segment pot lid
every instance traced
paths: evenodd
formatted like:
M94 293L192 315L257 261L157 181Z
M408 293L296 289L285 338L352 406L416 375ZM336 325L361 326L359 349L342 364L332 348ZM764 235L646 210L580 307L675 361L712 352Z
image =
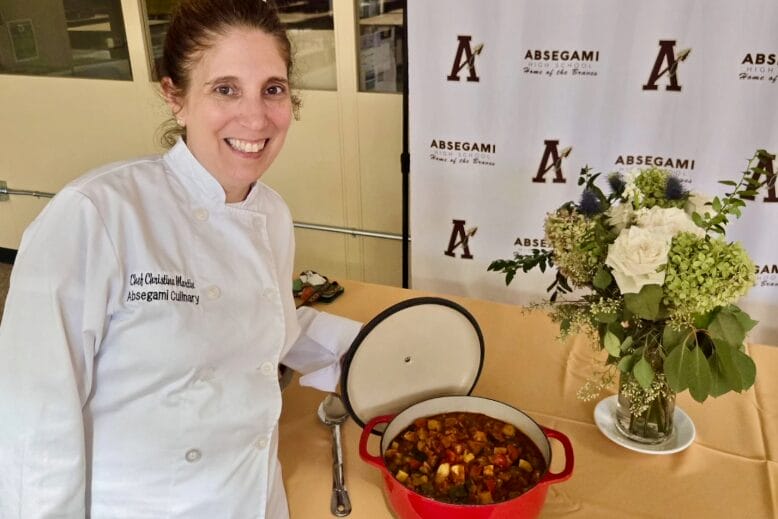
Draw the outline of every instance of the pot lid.
M484 343L481 331L475 319L466 309L450 300L434 297L420 297L403 301L384 310L363 327L344 356L340 385L344 402L352 418L362 427L375 416L398 413L413 404L434 397L454 395L469 395L478 380L484 360Z

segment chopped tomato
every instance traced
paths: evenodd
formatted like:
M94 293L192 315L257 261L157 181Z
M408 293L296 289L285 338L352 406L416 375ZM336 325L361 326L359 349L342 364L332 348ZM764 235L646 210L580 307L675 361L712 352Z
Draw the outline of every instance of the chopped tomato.
M503 469L509 467L511 464L509 460L506 455L502 454L497 454L492 456L492 460L493 464Z
M417 469L421 467L422 466L422 462L414 458L408 458L406 461L407 465L412 469Z
M452 450L448 448L445 452L445 454L446 460L450 463L457 461L458 457L456 453Z
M520 457L521 453L520 449L513 444L508 444L507 448L508 454L508 455L513 463L516 460Z

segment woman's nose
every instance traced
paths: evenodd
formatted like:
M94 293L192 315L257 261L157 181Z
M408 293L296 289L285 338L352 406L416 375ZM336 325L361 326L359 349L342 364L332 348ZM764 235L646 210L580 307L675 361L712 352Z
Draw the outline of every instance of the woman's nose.
M240 106L239 121L246 127L252 129L262 129L267 123L267 107L262 99L244 99L244 101Z

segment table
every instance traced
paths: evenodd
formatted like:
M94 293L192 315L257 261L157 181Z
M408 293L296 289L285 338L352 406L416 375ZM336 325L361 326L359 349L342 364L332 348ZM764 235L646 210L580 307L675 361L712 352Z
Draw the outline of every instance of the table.
M595 352L582 336L563 342L557 341L557 328L542 311L526 311L520 307L454 296L445 296L470 310L483 331L486 352L483 370L473 394L498 399L521 408L541 424L559 430L569 437L575 450L575 469L570 481L550 486L542 518L713 518L768 519L778 516L778 347L750 344L749 351L757 365L757 384L744 394L730 394L698 404L685 392L676 401L694 422L698 432L694 443L682 453L662 456L640 454L611 443L595 426L592 412L597 402L582 402L575 394L592 372ZM331 481L330 431L317 421L316 409L324 394L312 389L300 387L295 380L284 392L284 408L280 424L280 456L292 519L314 519L332 517L329 512ZM393 517L383 496L380 472L358 458L358 443L361 430L351 419L343 427L346 482L353 506L352 519L380 519ZM436 294L344 280L345 294L329 305L319 305L319 309L365 322L392 304L408 298ZM554 452L553 471L560 471L563 457L559 444L552 441ZM378 454L378 439L371 439L371 452Z

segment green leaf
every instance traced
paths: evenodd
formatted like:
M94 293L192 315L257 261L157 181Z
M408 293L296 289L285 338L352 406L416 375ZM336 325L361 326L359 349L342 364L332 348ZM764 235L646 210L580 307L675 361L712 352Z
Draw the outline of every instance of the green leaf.
M715 311L713 312L708 312L704 314L697 314L694 319L694 326L698 329L707 329L709 325L716 313Z
M620 346L621 342L616 335L609 331L607 331L604 337L603 342L604 347L609 354L614 357L619 357L621 353L620 350Z
M663 296L661 286L653 284L643 286L639 294L624 294L625 307L639 317L643 319L654 320L660 315L660 303Z
M726 379L720 360L719 355L715 352L708 358L708 362L711 373L711 385L710 392L711 396L716 397L720 396L728 392L732 389Z
M669 353L675 349L679 345L685 343L687 339L694 330L687 328L683 328L677 331L672 325L666 325L663 331L662 345L665 352Z
M723 180L719 181L719 183L724 185L731 186L737 186L736 182L729 180Z
M688 388L689 383L686 374L686 365L690 356L690 351L684 344L674 349L665 359L663 367L667 380L668 384L672 390L678 393Z
M738 345L743 343L747 331L741 323L741 318L745 323L745 318L736 316L730 307L719 309L714 316L707 328L710 335L714 340L718 339L733 345Z
M632 372L636 379L643 389L647 389L650 387L654 377L654 371L649 362L642 356L639 361L633 366Z
M712 379L709 365L705 355L700 347L696 347L691 351L688 363L689 392L696 401L702 402L709 396Z
M705 227L705 223L702 217L699 213L695 211L695 212L692 213L692 219L695 224L699 227L703 228Z
M752 329L758 324L758 321L752 319L748 314L744 312L739 308L733 305L728 307L728 310L732 312L732 313L738 321L743 329L746 333Z
M601 290L605 290L611 283L613 279L611 275L607 270L607 269L601 266L598 269L593 279L593 283L594 287Z
M714 339L717 357L722 372L726 381L731 389L738 392L747 389L753 385L755 378L756 368L752 359L746 354L729 344Z
M630 373L633 368L635 363L640 356L639 354L631 354L633 355L628 355L621 358L618 364L618 368L624 373Z
M616 336L619 340L620 343L625 336L627 331L622 327L620 322L614 321L607 324L606 330Z
M624 352L628 351L631 347L633 343L633 337L631 336L627 336L621 344L619 349L623 352Z

